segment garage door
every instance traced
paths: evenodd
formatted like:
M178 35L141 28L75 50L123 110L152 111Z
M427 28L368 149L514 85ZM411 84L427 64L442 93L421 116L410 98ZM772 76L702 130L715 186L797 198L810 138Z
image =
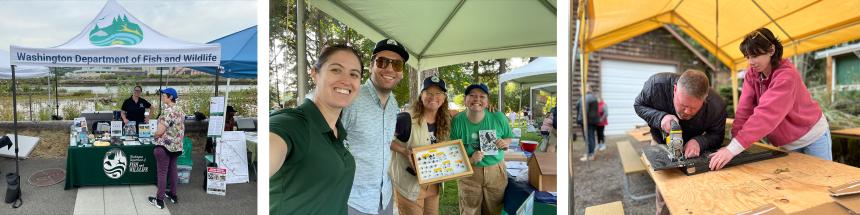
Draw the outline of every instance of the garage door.
M644 83L651 75L663 72L676 72L677 68L673 65L646 63L628 61L610 60L601 60L601 82L603 97L608 108L609 112L608 125L605 130L605 135L618 134L622 134L631 129L636 125L646 123L635 112L633 106L635 99L641 91Z

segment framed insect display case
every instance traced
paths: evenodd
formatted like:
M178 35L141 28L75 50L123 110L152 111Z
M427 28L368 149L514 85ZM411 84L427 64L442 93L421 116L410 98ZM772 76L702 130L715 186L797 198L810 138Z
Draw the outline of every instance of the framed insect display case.
M416 165L416 174L419 184L427 184L436 183L459 178L470 176L474 173L466 152L461 140L453 140L438 143L426 146L417 147L413 148L413 161Z

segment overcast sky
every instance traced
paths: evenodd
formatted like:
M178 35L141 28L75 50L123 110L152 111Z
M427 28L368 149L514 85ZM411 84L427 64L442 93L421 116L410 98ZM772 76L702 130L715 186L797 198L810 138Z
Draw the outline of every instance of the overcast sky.
M118 0L118 2L143 23L169 37L191 42L204 43L257 24L257 0ZM36 0L18 1L0 0L0 50L8 50L11 44L39 48L53 47L64 43L80 33L87 24L92 21L108 0Z

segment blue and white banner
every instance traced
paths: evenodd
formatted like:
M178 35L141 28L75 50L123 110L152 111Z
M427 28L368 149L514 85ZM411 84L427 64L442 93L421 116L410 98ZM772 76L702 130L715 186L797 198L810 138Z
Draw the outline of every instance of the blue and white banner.
M30 65L60 67L120 66L218 66L220 62L220 44L199 44L182 41L165 36L149 27L137 19L114 0L109 0L100 13L82 32L66 43L52 48L34 48L11 45L10 62L14 65Z

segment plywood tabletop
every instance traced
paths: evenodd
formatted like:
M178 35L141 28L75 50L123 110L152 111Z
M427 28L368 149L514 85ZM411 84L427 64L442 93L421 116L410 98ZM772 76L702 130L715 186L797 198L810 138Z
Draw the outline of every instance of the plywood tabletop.
M673 214L734 214L739 212L756 208L766 204L771 203L787 213L793 213L825 204L830 204L834 202L827 189L860 179L860 168L820 159L800 153L792 152L787 156L731 167L720 170L689 176L684 175L680 170L673 170L653 171L650 164L641 153L640 158L663 195L668 207Z

